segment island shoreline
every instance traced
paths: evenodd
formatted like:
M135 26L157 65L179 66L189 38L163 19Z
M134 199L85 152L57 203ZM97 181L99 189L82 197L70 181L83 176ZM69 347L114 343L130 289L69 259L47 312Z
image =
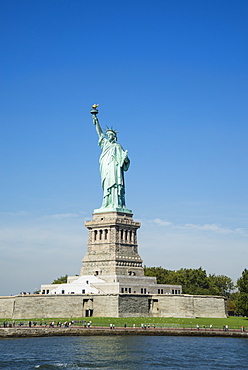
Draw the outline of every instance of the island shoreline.
M125 335L140 336L138 335L153 336L184 336L207 337L223 337L244 338L248 338L248 333L233 329L226 331L218 329L199 329L177 328L124 328L116 327L112 329L105 327L93 327L89 328L79 327L66 327L68 328L60 327L14 327L10 328L0 328L0 338L17 338L40 337L63 336L104 336Z

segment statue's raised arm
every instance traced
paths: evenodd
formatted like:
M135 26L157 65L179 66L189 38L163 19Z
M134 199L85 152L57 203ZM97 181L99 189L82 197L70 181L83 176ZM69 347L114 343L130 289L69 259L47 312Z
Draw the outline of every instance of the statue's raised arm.
M97 135L98 133L99 138L101 137L103 133L97 117L98 112L97 107L99 106L98 104L94 104L92 107L91 113L92 115L93 123L96 127Z
M125 203L125 195L124 172L128 170L130 163L128 156L128 150L124 151L121 145L117 141L117 132L113 129L108 128L104 134L97 118L98 111L97 109L98 105L94 104L91 111L93 122L96 127L96 129L99 139L98 143L102 151L99 162L100 162L100 170L103 192L103 200L102 207L96 211L101 212L116 211L130 213L132 212L126 208Z

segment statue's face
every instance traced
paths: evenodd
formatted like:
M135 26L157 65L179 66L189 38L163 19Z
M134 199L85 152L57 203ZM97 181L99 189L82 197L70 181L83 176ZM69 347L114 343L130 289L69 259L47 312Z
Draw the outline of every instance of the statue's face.
M108 138L110 142L115 142L116 141L116 137L115 133L111 131L107 131L107 133L106 133Z

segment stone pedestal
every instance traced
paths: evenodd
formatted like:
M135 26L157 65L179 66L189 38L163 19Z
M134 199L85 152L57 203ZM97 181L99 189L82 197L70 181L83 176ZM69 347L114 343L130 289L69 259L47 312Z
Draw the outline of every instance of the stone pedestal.
M144 273L142 265L142 260L138 253L137 234L137 229L140 228L140 223L133 221L132 214L121 212L108 212L98 213L99 212L93 214L93 220L85 222L85 226L89 229L88 246L87 252L83 260L83 266L79 275L99 275L99 277L109 275L144 276Z

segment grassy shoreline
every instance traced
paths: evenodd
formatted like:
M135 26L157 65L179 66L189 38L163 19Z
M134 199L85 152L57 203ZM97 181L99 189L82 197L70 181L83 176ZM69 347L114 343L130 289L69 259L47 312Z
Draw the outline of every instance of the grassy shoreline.
M228 325L228 329L239 329L243 326L248 329L248 317L237 317L222 318L198 318L194 319L190 318L172 318L150 317L139 317L121 318L101 317L73 318L75 317L59 318L46 318L42 319L38 318L27 319L23 318L23 319L14 320L17 327L21 321L24 325L28 325L29 321L37 323L37 327L40 326L44 327L45 325L49 326L50 322L54 322L56 327L58 322L64 323L74 321L76 326L84 326L83 320L87 322L92 321L92 327L109 327L111 323L117 327L131 327L135 326L140 328L142 324L150 327L154 326L157 328L173 328L192 329L199 325L200 328L209 328L211 324L214 329L222 329L224 325ZM12 324L14 319L0 319L0 327L3 327L4 323Z

